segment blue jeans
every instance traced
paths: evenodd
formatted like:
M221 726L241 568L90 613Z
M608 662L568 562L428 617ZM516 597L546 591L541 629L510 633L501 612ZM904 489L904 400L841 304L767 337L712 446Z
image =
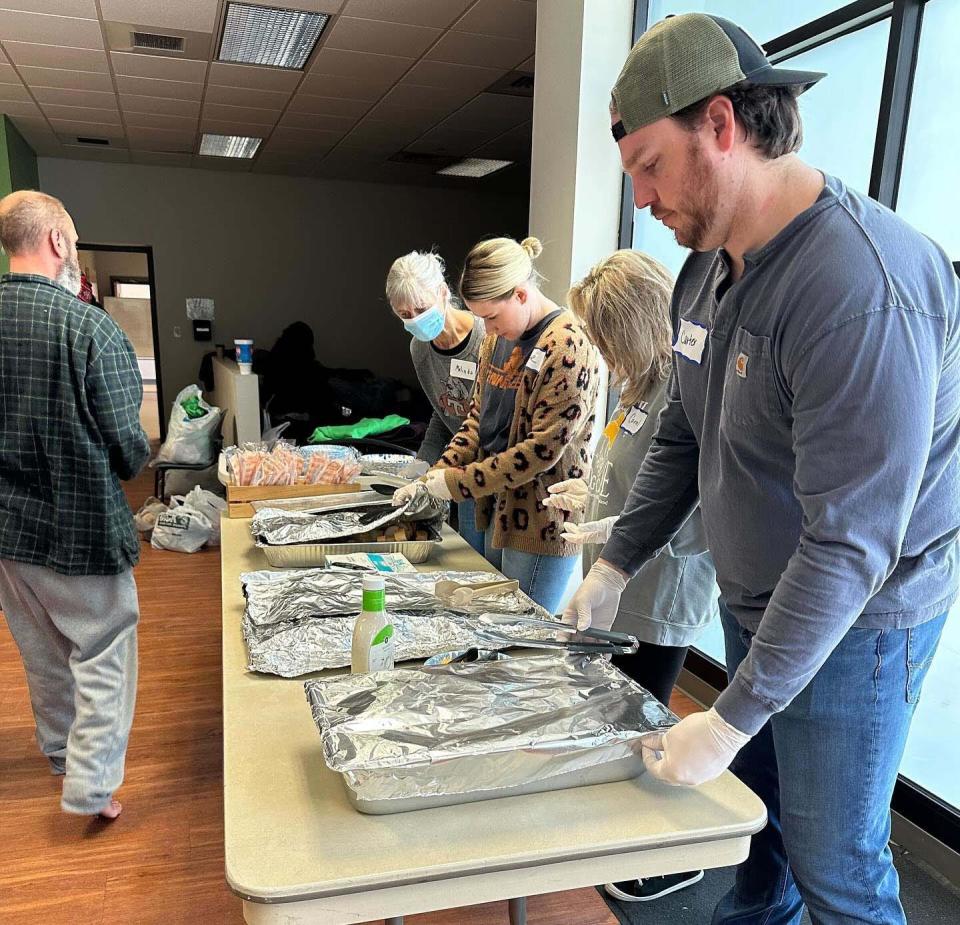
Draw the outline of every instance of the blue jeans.
M468 499L457 503L458 515L458 533L473 549L481 555L485 555L484 532L477 528L475 519L476 505L474 499Z
M484 555L488 562L509 578L518 580L521 590L552 614L560 612L582 579L582 561L580 555L564 557L523 552L512 549L493 549L492 544L492 526L486 530Z
M719 903L713 915L713 925L794 925L799 922L805 904L815 925L903 925L906 921L899 897L899 882L889 848L891 798L915 706L946 618L946 614L913 629L851 628L808 685L784 711L774 715L736 757L730 769L764 801L770 819L766 828L753 838L748 859L738 867L735 885ZM753 634L741 628L721 601L728 676L732 675L749 650Z

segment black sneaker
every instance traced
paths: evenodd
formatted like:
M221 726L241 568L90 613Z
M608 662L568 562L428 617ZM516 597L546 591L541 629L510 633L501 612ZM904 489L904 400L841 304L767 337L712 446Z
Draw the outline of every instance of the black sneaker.
M645 902L659 899L667 895L691 886L703 879L704 873L701 871L679 873L628 881L606 884L604 888L608 895L624 902Z

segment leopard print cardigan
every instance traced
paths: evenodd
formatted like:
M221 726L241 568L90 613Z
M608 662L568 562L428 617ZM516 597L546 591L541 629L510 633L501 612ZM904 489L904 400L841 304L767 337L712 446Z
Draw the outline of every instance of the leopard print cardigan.
M525 367L517 394L507 450L487 457L479 441L479 413L496 337L488 336L481 349L476 384L470 410L459 431L452 438L435 468L445 469L446 484L454 500L477 498L477 527L484 530L493 520L493 548L508 548L535 554L573 556L582 550L560 538L564 520L576 519L572 514L544 506L549 486L567 479L588 477L590 462L589 445L595 421L595 409L599 384L599 354L588 338L580 320L565 310L542 331L536 346L546 354L539 371Z

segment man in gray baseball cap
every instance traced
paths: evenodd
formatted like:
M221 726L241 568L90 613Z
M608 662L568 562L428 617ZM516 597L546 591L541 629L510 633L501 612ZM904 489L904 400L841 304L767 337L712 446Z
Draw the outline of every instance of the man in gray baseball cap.
M803 132L796 98L824 75L773 67L743 29L720 17L689 13L657 23L633 48L612 92L610 124L639 209L648 208L691 252L678 278L673 298L674 368L658 430L614 532L567 609L566 620L610 627L626 580L673 537L698 500L720 587L729 684L709 711L694 714L644 744L648 773L671 784L697 786L730 768L765 801L770 819L715 913L713 923L794 925L807 907L815 923L905 923L889 847L891 795L918 697L960 582L960 282L943 250L877 203L797 158ZM607 886L622 899L644 899L636 881Z

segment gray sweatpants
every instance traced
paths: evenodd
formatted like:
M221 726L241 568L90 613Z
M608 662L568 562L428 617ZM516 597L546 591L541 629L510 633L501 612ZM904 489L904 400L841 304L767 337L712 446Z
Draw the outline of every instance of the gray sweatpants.
M140 610L132 570L113 576L64 576L48 568L0 559L0 603L24 664L35 721L37 740L54 773L66 771L60 806L67 812L93 815L106 807L123 778L125 754L134 711L137 677L137 625Z

